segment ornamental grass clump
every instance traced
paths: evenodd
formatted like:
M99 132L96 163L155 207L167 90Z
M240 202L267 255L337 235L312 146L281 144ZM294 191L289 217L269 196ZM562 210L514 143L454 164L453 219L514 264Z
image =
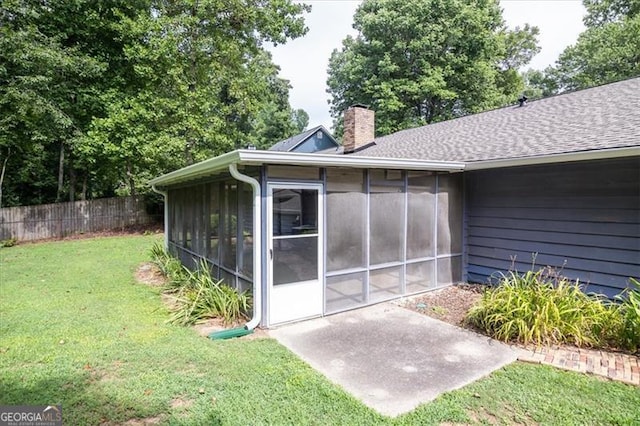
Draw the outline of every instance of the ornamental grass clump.
M191 325L203 320L217 317L223 319L225 324L231 324L245 318L245 313L249 311L250 297L246 291L241 293L226 285L220 280L213 279L206 261L202 259L196 272L188 271L188 284L178 291L175 297L176 305L168 322L181 325Z
M179 290L189 283L188 277L190 271L181 264L180 260L168 253L159 243L155 243L151 249L152 262L159 268L161 272L167 279L163 291L166 293L173 293Z
M619 335L619 343L622 348L635 352L640 351L640 283L637 279L631 278L630 281L631 286L621 295L615 297L620 302L619 309L622 320L621 329Z
M479 303L470 310L467 316L467 321L496 339L504 341L515 341L526 344L536 344L571 343L577 346L600 347L616 342L621 324L621 318L616 305L599 295L587 295L581 289L578 281L573 282L542 268L536 272L529 271L521 275L515 272L501 275L498 286L485 291Z
M191 325L210 318L221 318L225 324L232 324L245 318L251 304L251 296L246 292L239 292L224 284L222 280L217 280L212 277L210 269L206 261L201 260L196 270L192 271L182 265L179 260L169 254L160 245L155 245L151 251L152 257L154 262L168 279L167 285L162 291L174 301L171 308L172 313L168 321L173 324L184 325Z

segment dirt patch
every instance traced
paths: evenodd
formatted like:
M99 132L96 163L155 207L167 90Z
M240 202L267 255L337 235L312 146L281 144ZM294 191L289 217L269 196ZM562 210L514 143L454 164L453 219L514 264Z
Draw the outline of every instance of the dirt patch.
M194 325L193 328L200 336L205 337L214 332L223 330L228 328L232 328L235 326L239 326L240 324L225 326L223 320L220 318L213 318Z
M251 334L241 337L241 339L248 340L252 340L270 338L267 331L265 329L259 328L255 328L252 334Z
M168 309L171 312L175 311L179 306L178 300L174 294L161 293L161 300L163 303Z
M190 408L193 405L194 401L189 399L185 399L178 397L179 398L175 398L171 401L170 406L173 409L180 409L178 410L186 409Z
M157 287L162 286L167 282L167 280L158 267L154 264L150 262L145 262L138 267L135 272L135 277L137 282Z
M460 284L447 287L417 296L412 297L405 299L401 302L401 306L457 326L462 326L467 312L481 297L485 286L472 284Z
M483 407L479 407L476 411L467 410L467 413L474 423L479 423L483 424L496 425L501 423L500 419ZM516 424L521 424L519 423L513 423Z
M109 370L101 372L100 381L105 382L110 382L122 379L121 378L119 373L121 368L124 364L124 362L120 360L116 360L111 364L111 368Z
M151 417L139 419L131 419L122 424L124 425L129 426L141 426L156 425L162 423L163 419L161 416L154 416L156 417Z

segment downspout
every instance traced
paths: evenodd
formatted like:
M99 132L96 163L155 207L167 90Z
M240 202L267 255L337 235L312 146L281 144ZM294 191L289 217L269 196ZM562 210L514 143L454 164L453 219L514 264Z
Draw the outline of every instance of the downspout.
M253 189L253 318L244 326L245 330L251 331L258 326L261 320L262 304L262 288L261 253L261 190L260 183L255 179L239 172L235 163L229 164L229 171L233 178L251 185Z
M164 246L165 250L168 250L168 245L169 239L168 230L169 232L168 225L169 222L168 217L168 195L167 191L163 191L156 188L155 185L151 185L152 190L157 193L163 196L164 202L164 221L163 219L164 225Z

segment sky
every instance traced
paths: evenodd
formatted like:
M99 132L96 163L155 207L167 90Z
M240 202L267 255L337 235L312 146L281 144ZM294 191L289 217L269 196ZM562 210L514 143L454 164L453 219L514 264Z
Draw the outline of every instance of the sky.
M305 36L291 41L284 45L270 48L274 62L281 67L280 76L291 82L290 101L293 108L303 108L309 115L309 128L322 125L331 130L332 119L329 114L329 96L326 92L327 69L330 55L335 48L340 49L342 41L348 34L355 35L356 31L352 27L354 13L361 0L306 0L312 7L312 11L304 16L309 30ZM578 36L584 29L582 21L585 10L581 0L500 0L503 15L508 27L522 26L526 23L537 26L540 30L538 39L541 50L526 68L543 69L553 64L565 47L575 43Z

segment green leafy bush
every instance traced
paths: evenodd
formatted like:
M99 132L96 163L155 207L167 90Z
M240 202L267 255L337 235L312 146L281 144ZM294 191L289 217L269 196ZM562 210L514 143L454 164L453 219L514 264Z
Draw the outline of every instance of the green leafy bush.
M631 278L630 282L632 286L621 295L615 297L621 302L618 309L622 318L622 324L619 336L619 344L622 348L634 351L640 350L640 283L637 279Z
M617 307L603 296L586 294L582 291L578 282L572 282L545 269L535 272L529 271L522 275L512 272L501 275L499 286L486 290L478 304L469 311L466 321L496 339L504 341L516 341L526 344L572 343L578 346L602 347L617 341L622 320Z
M210 269L206 261L201 260L197 271L192 271L182 265L179 260L167 253L161 245L157 244L151 248L151 254L154 262L169 280L164 290L164 294L170 294L175 302L172 308L172 314L168 322L181 325L191 325L205 319L220 317L227 325L245 319L251 304L251 296L246 291L241 293L226 285L220 280L215 280L211 275Z
M7 239L0 241L0 248L5 247L12 247L16 245L17 244L17 240L14 238L11 238Z

